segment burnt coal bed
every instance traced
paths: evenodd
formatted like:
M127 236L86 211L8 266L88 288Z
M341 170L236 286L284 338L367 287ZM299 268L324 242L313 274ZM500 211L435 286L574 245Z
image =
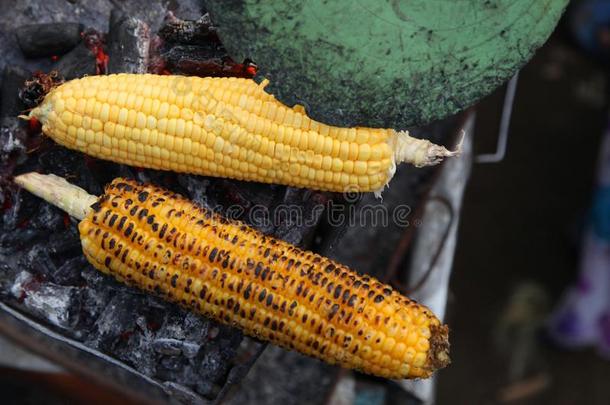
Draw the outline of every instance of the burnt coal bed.
M417 207L435 172L401 167L382 203L371 196L352 197L272 185L266 185L140 169L98 160L61 147L42 135L39 126L19 120L17 116L36 104L52 82L90 75L120 72L253 77L257 67L249 61L233 61L224 49L206 13L193 2L169 2L192 20L180 20L159 1L111 9L103 2L90 8L56 0L47 2L67 11L60 22L16 26L14 40L7 45L20 48L22 56L6 48L0 94L0 302L28 319L101 358L108 368L120 366L176 400L188 403L217 402L226 397L229 388L241 382L266 345L243 336L239 331L122 285L96 271L82 256L76 221L54 207L13 186L12 176L32 170L62 176L93 194L101 194L104 185L119 176L156 183L190 197L193 201L302 247L310 247L360 270L382 278L405 227L392 224L328 224L326 213L331 202L352 217L356 206L381 204L390 210L399 204ZM275 350L262 358L248 377L252 382L282 389L251 392L243 389L232 397L235 402L267 403L278 399L291 403L317 398L330 389L336 369L292 353ZM453 122L424 129L426 137L444 141L455 126ZM298 207L299 218L277 215L278 207ZM105 13L110 14L108 33L93 24ZM114 385L129 392L129 378ZM299 378L291 378L294 368L299 367ZM2 26L5 31L11 15L6 15ZM14 23L22 23L25 18L14 18ZM98 370L102 379L110 374ZM32 1L30 7L44 7ZM44 346L35 349L45 355Z

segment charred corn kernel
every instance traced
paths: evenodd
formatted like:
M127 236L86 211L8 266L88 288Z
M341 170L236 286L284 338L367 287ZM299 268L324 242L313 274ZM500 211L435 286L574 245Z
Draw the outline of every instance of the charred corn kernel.
M435 164L445 157L456 154L428 141L412 138L406 132L389 129L331 127L314 121L305 115L302 106L287 107L265 92L262 86L249 79L227 78L213 78L120 74L105 76L92 76L67 82L51 91L40 106L30 112L29 117L36 117L43 125L43 131L64 146L93 154L97 157L127 164L140 165L145 162L146 167L222 177L238 177L246 180L313 188L332 191L358 190L380 192L393 176L397 163L406 162L419 166ZM177 155L161 167L155 161L159 154L141 157L133 154L121 155L115 147L94 148L78 139L66 138L59 132L69 132L63 128L82 127L102 131L108 122L125 127L125 137L136 129L158 130L162 134L175 136L177 140L190 139L194 147L176 151ZM230 168L241 167L241 162L231 162L241 156L241 149L257 152L271 159L271 167L279 167L284 155L291 161L294 156L310 153L318 158L299 162L302 166L300 171L279 170L266 171L266 176L256 169L232 175ZM207 160L206 149L197 147L204 144L220 153L231 153L230 158L217 160L206 165L181 164L186 161L202 162ZM338 176L315 175L316 164L321 160L333 159L333 165L325 164L324 170L338 172ZM152 138L142 138L138 142L149 142L150 148L137 148L138 154L158 149ZM258 135L264 142L246 143ZM373 183L367 180L372 176L381 179ZM338 159L343 164L335 164L334 159ZM281 148L282 155L276 152Z
M448 330L429 310L367 275L360 275L333 261L263 234L237 221L228 220L167 190L122 179L114 179L99 199L55 176L29 173L15 178L17 183L80 219L79 228L83 251L87 259L99 270L125 283L151 292L223 323L239 327L247 334L334 364L387 378L424 378L448 364Z

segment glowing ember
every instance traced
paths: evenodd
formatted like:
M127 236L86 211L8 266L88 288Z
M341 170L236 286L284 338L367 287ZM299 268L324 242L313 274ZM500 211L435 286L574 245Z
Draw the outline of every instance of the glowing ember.
M107 54L104 49L105 45L105 36L102 34L94 30L87 30L81 34L84 42L88 49L95 55L96 63L96 74L106 74L109 58Z
M109 57L108 56L100 46L97 50L96 57L96 74L100 75L101 74L106 74Z
M41 131L41 125L39 121L34 117L32 117L28 122L28 129L30 133L37 133Z

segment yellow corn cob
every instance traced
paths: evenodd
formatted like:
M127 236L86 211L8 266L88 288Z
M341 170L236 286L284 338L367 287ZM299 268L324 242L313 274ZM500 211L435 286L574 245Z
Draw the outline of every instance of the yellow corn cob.
M127 284L146 290L224 323L236 326L247 334L328 362L375 375L390 378L428 377L437 369L449 364L447 330L429 310L370 277L357 274L341 264L263 234L237 221L229 221L169 191L123 179L114 180L99 199L92 196L83 197L83 191L57 177L31 173L15 178L17 183L51 202L59 198L72 215L84 216L79 228L84 255L96 268ZM64 202L78 198L69 205Z
M356 128L338 128L319 123L306 116L302 107L288 108L250 79L119 74L107 76L90 76L68 82L51 91L40 105L28 115L42 122L44 132L60 144L96 157L135 166L333 191L381 191L393 176L397 163L408 162L418 166L430 165L456 153L428 141L410 137L407 132L398 132L392 129Z

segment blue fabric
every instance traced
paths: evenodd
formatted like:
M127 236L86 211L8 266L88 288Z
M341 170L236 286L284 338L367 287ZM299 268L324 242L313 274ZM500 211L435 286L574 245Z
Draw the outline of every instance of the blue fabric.
M599 33L602 28L610 28L610 0L582 0L579 2L574 2L574 8L570 20L571 29L574 35L581 46L591 52L598 54L606 51L599 42Z

